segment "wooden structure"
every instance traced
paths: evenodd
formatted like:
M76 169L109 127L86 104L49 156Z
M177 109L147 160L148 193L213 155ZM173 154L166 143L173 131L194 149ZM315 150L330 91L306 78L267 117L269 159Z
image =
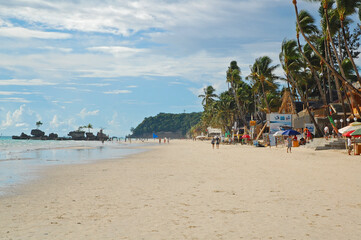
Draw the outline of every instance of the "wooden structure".
M282 103L279 109L278 113L283 114L297 114L297 110L294 101L292 101L291 94L288 90L284 91L282 98Z

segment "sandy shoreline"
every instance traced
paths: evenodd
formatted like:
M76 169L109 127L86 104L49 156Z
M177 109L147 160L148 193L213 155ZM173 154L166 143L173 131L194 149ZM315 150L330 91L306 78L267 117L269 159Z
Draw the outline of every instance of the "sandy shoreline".
M56 166L45 171L43 177L34 183L26 186L15 196L0 197L0 239L359 239L361 231L361 156L349 156L339 151L330 151L316 152L310 149L294 148L292 154L287 154L285 148L257 148L246 146L223 146L218 150L212 150L209 142L171 141L170 145L151 146L154 150L133 155L124 159L103 161L89 164Z

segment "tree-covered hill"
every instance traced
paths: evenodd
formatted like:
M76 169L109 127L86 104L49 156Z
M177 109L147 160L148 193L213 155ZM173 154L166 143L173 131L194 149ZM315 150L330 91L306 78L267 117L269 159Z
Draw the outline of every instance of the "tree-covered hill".
M132 129L132 137L142 137L153 133L164 132L181 132L184 137L189 130L190 130L192 126L196 125L200 120L202 113L201 112L197 113L184 113L180 114L160 113L153 117L148 117L143 120L136 128Z

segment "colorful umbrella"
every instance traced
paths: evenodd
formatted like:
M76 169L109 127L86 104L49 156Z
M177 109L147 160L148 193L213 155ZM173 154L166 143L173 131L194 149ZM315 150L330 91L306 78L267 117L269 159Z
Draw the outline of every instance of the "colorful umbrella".
M246 138L250 139L251 138L250 135L246 134L242 136L242 139Z
M292 129L288 130L287 130L282 133L282 135L289 136L293 136L300 135L300 133Z
M354 137L361 137L361 128L358 129L351 133L351 136Z
M352 123L347 126L340 129L339 128L339 132L343 134L345 132L346 132L359 129L360 127L361 129L361 122L354 122Z
M355 132L355 130L353 130L345 132L341 135L347 137L351 137L351 134Z
M273 136L278 137L278 136L282 136L282 134L286 131L281 130L276 132L273 134Z

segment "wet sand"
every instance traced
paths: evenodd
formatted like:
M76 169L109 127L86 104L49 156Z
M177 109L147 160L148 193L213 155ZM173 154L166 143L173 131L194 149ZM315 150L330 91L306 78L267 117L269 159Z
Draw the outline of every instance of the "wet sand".
M361 231L361 156L349 156L341 151L315 151L311 149L293 148L292 154L287 154L285 148L256 148L251 146L231 145L221 145L219 149L212 150L210 142L196 142L183 140L150 147L152 150L117 160L100 161L95 163L78 165L65 165L46 168L39 179L18 189L17 195L0 197L0 239L359 239Z

